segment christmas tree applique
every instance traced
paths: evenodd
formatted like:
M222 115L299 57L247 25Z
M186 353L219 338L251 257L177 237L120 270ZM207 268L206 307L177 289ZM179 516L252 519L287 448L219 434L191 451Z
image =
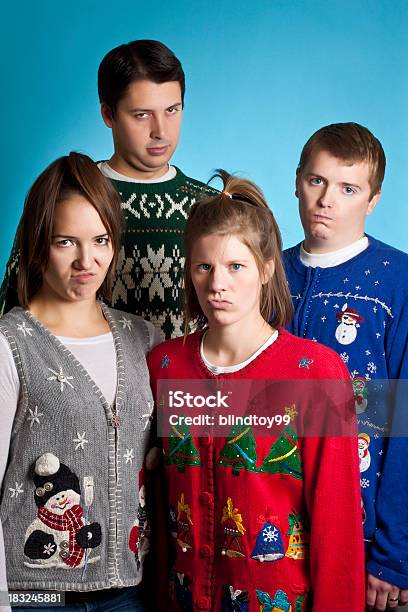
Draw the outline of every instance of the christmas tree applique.
M248 592L237 589L236 591L232 585L224 585L223 590L223 598L221 604L221 612L248 612L249 608L249 601Z
M254 548L250 556L253 559L260 562L271 562L279 560L283 558L285 553L283 542L277 519L267 511L266 514L258 517L258 522L262 523L262 528L258 535Z
M282 590L278 589L272 599L268 593L262 591L257 589L256 592L258 600L260 604L260 612L294 612L288 598L287 594Z
M305 595L301 595L296 598L295 603L294 612L303 612L303 603L305 599Z
M245 555L242 551L240 540L245 531L242 521L242 517L237 508L233 507L232 499L228 497L226 506L224 506L221 521L223 528L224 536L223 538L221 554L230 557L245 557Z
M308 546L308 535L305 531L303 522L300 516L293 510L292 513L288 515L289 529L288 535L289 539L288 547L285 556L296 560L305 558L306 547Z
M256 471L257 456L256 449L256 442L251 427L232 426L230 435L227 439L221 452L218 464L227 467L232 467L232 472L235 476L240 474L240 470L245 469L251 471Z
M288 425L281 433L276 441L272 445L269 453L264 459L259 471L274 474L288 474L299 480L303 479L302 467L297 444L297 435L291 425Z
M178 427L172 426L169 441L169 452L166 461L169 465L177 465L179 472L185 472L185 466L199 466L201 465L199 452L195 446L193 440L189 427L184 424Z
M188 549L192 548L193 542L192 543L191 527L193 524L191 516L191 510L189 504L186 503L184 493L182 493L179 501L177 507L178 512L177 517L177 542L183 552L187 552Z

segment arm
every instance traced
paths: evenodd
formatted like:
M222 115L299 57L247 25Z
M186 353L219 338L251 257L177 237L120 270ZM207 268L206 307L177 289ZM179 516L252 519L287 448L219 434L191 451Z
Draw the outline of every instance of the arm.
M1 425L0 430L0 481L2 483L6 469L12 426L18 402L20 387L18 376L9 345L1 333L0 336L0 397L2 398L0 412ZM7 592L7 584L5 554L2 526L0 522L0 591ZM0 611L5 612L11 609L7 606L0 606Z
M403 589L400 596L402 602L408 602L408 508L408 474L406 466L406 459L408 451L408 413L407 409L408 387L408 305L406 300L398 318L394 320L387 338L385 347L390 379L394 379L396 385L393 397L391 435L389 439L376 501L377 525L375 540L370 548L367 566L370 578L368 585L368 603L374 606L375 596L380 603L387 597L395 598L395 590Z
M363 612L365 600L364 558L359 467L356 436L331 436L325 437L305 437L303 443L303 455L305 499L310 519L310 564L314 612L342 612L349 610L355 612ZM343 402L345 419L350 413L350 394ZM332 409L339 413L341 403L330 408L330 402L326 401L325 411ZM349 374L339 369L339 379ZM317 410L317 415L322 414L321 410Z

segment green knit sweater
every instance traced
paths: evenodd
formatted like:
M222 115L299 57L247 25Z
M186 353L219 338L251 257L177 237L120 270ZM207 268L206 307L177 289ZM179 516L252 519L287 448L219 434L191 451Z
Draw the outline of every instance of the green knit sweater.
M172 180L156 183L141 183L120 181L111 179L113 184L121 195L125 226L110 306L141 316L163 330L166 338L180 336L183 332L183 301L182 278L184 262L183 232L190 207L196 200L212 196L217 192L198 181L185 176L177 167L177 174ZM0 291L0 314L5 313L18 304L17 294L18 250L15 243L6 268L6 272Z

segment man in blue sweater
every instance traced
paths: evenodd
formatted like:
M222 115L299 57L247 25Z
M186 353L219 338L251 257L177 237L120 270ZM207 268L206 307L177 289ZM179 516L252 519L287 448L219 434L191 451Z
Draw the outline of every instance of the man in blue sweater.
M296 193L306 240L284 253L285 265L294 305L294 319L290 330L297 335L318 341L336 350L348 366L352 378L359 424L358 449L360 460L362 496L362 511L367 552L367 608L373 610L398 609L398 605L408 602L408 471L403 462L408 451L407 428L404 423L403 386L408 378L408 255L365 234L364 230L366 217L373 211L380 198L385 168L385 155L380 143L369 130L355 123L339 123L320 128L308 141L302 151L296 177ZM381 398L387 380L398 380L391 409Z

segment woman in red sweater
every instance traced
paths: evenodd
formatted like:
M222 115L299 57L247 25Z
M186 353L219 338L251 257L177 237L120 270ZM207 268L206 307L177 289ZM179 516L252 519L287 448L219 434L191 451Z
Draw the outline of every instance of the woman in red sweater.
M261 191L254 184L219 171L225 187L219 195L193 205L185 231L186 263L185 267L186 329L193 323L198 331L155 347L148 359L158 410L158 421L163 439L171 533L176 551L170 589L174 610L231 610L275 612L359 612L364 610L364 568L358 458L348 372L337 354L317 343L292 336L282 328L291 316L291 301L281 261L281 240L279 229ZM324 421L327 430L316 427Z

